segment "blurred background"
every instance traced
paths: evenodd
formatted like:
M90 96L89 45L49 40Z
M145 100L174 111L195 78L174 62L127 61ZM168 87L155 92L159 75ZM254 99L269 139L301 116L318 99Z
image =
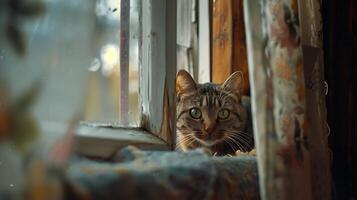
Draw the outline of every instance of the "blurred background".
M39 13L36 17L24 15L20 12L12 11L11 3L3 2L0 9L1 16L0 33L0 76L1 86L10 89L12 98L18 96L36 81L41 81L42 87L39 98L33 109L36 119L42 122L67 122L77 112L83 112L83 120L88 121L120 125L119 113L120 113L119 105L121 70L119 66L120 48L120 0L98 0L94 1L80 0L46 0L42 2L43 12ZM129 94L129 111L127 115L130 126L138 126L138 35L139 31L138 20L138 8L137 1L132 0L130 4L129 73L129 91L124 91ZM10 38L17 40L14 44L23 42L18 49L14 48ZM17 38L16 33L9 31L9 26L15 26L19 33ZM16 1L20 6L22 1ZM37 2L35 1L23 1L27 2Z
M121 73L120 57L121 53L120 36L123 31L121 27L120 0L1 0L0 5L0 181L0 199L17 199L25 183L25 168L30 164L29 160L46 159L65 161L71 148L71 135L67 134L69 125L83 121L93 123L108 124L114 126L138 126L139 122L139 86L138 82L139 64L138 60L139 30L139 8L137 0L130 0L126 13L129 18L124 32L130 34L126 39L125 49L128 53L125 74ZM125 93L124 103L119 99ZM125 114L121 113L122 107L126 107ZM121 87L124 79L126 86ZM125 115L125 124L121 117Z

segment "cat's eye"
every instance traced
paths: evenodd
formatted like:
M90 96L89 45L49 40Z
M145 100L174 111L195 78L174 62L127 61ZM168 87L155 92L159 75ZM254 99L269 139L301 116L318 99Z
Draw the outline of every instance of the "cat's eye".
M224 120L228 118L230 114L230 111L227 109L223 109L218 112L218 117L220 120Z
M191 108L189 112L191 117L195 119L200 119L202 115L201 111L197 108Z

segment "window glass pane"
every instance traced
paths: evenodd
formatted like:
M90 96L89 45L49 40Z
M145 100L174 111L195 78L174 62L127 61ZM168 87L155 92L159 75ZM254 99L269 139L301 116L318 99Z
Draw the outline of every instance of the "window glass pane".
M120 60L120 15L121 0L98 0L94 1L82 0L45 0L44 4L45 10L39 17L13 16L5 5L0 8L0 41L1 45L0 54L0 84L11 91L11 96L15 97L19 95L37 80L41 80L42 85L41 94L33 109L36 117L41 121L53 121L66 122L79 112L83 112L83 120L92 122L109 123L115 125L137 126L139 117L138 94L138 37L139 29L138 0L130 0L129 72L128 77L128 106L127 118L128 123L124 124L120 123L120 95L124 92L120 90L120 82L122 78ZM10 25L15 26L21 31L26 45L26 51L22 56L16 53L6 31Z

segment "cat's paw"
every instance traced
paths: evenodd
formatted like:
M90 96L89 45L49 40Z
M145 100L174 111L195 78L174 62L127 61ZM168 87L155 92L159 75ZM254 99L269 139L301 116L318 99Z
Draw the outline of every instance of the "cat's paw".
M248 154L251 156L256 156L256 149L255 148L251 150Z
M256 156L256 149L255 148L253 149L249 152L243 152L239 150L238 149L235 153L235 156Z

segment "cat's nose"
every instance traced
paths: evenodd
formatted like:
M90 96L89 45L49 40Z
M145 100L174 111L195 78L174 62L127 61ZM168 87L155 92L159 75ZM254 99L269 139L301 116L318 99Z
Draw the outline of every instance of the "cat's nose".
M207 133L211 133L214 129L215 125L215 122L213 120L209 119L205 119L204 122L204 129Z
M205 131L209 133L213 131L214 130L214 126L206 126L205 129Z

